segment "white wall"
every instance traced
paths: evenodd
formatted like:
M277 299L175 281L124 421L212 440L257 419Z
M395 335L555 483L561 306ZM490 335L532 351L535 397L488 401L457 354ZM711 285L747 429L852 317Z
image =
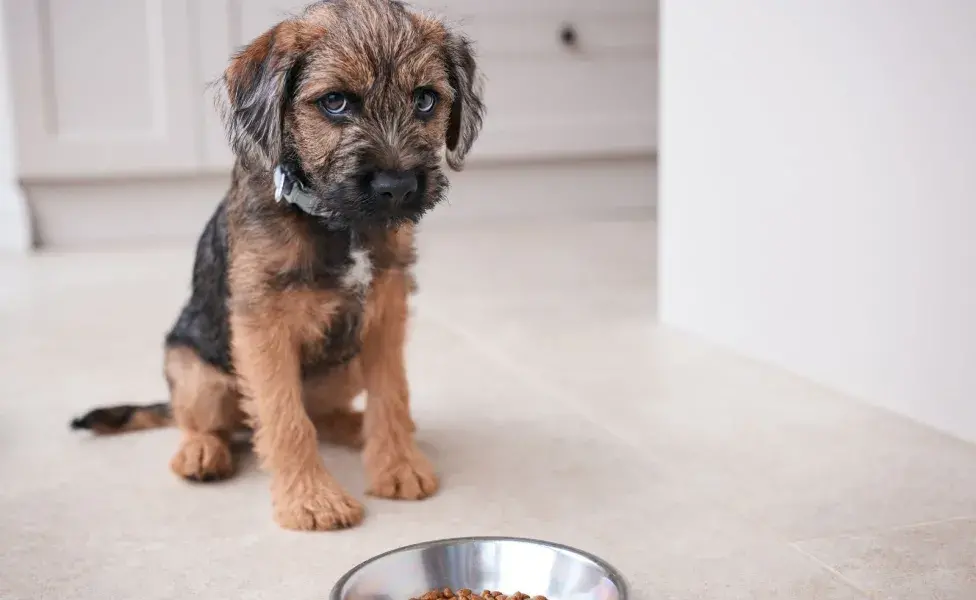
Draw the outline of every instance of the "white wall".
M780 1L666 0L662 8L662 50L660 193L661 320L959 435L976 440L976 2L964 0L804 0Z
M21 253L30 249L31 239L27 205L23 192L17 181L14 151L14 134L13 117L10 93L8 58L6 54L7 45L5 38L6 32L4 11L0 7L0 252L12 251Z

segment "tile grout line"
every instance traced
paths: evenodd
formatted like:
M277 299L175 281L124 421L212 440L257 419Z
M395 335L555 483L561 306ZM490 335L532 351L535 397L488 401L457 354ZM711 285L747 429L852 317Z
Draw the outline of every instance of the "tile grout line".
M870 536L879 535L884 533L902 531L953 522L959 521L976 520L976 516L970 515L960 515L962 516L949 517L945 518L888 527L879 527L866 529L855 532L846 532L829 535L790 541L791 544L801 544L813 542L834 540L841 539L861 539Z
M822 569L828 572L837 580L853 589L857 593L867 598L874 598L874 595L863 589L841 573L835 568L821 560L817 557L801 548L795 542L789 542L788 545L795 551L809 560L813 562Z

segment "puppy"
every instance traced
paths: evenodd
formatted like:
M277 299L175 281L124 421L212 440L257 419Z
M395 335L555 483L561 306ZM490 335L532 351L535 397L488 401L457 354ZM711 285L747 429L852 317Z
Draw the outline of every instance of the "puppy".
M414 224L444 198L448 185L441 162L458 171L480 131L483 113L478 71L469 41L440 22L392 0L334 0L312 4L302 14L277 24L233 57L218 84L222 117L236 158L230 188L203 230L196 247L191 296L166 338L164 371L171 395L167 405L101 407L72 422L73 427L106 434L177 424L184 436L170 466L180 477L200 481L221 480L235 471L228 439L238 429L251 427L255 450L270 473L274 518L284 529L325 530L354 526L363 519L363 508L329 473L318 454L317 436L362 448L369 493L385 498L422 499L438 490L434 468L415 443L404 362L404 341L414 260ZM365 391L365 412L353 411L351 402Z

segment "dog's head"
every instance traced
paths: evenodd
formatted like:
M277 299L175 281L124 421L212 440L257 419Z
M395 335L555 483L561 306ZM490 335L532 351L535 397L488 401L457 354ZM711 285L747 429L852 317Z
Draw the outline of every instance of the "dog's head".
M246 165L261 169L288 168L322 205L320 213L346 227L415 221L445 195L447 182L440 166L442 155L453 170L461 170L465 156L480 131L483 113L478 72L469 41L438 20L412 10L394 0L329 0L312 4L300 15L277 24L233 57L219 83L221 112L231 147Z

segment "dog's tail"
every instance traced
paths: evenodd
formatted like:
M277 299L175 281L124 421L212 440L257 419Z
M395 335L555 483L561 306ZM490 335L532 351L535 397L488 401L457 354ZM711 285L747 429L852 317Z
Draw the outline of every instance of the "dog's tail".
M172 410L169 402L145 405L121 405L94 409L82 416L71 421L71 428L75 430L90 430L97 435L108 435L143 430L167 427L173 424Z

